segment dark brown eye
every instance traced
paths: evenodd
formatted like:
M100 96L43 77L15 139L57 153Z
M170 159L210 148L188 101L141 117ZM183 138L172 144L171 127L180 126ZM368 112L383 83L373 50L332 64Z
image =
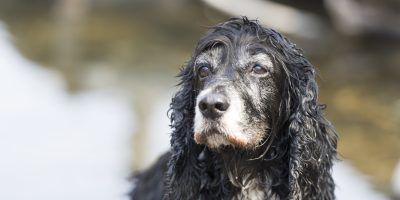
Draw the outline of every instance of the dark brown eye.
M198 70L198 73L199 77L203 78L209 76L211 74L211 70L209 65L208 64L204 64L200 66Z
M267 73L267 70L265 68L258 64L254 64L256 65L253 65L252 70L252 72L256 74L261 74L259 75Z

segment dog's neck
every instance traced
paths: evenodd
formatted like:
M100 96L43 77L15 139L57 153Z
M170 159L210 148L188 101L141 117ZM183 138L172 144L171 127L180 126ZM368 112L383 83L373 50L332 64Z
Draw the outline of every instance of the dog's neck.
M278 187L285 187L285 181L284 177L286 176L284 173L286 165L283 158L268 160L261 158L257 158L258 153L256 152L248 153L250 152L239 152L236 150L229 148L218 152L222 158L224 164L224 168L232 184L237 190L236 194L233 199L256 199L268 199L277 200L281 198L282 194L275 193L275 191L282 191L282 189L275 190Z

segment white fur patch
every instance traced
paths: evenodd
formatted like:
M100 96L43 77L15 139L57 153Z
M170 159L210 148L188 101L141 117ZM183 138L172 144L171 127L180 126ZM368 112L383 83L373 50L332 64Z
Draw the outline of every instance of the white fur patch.
M195 62L195 64L202 63L209 63L211 67L216 68L219 66L220 66L221 62L222 48L214 48L210 50L202 53L198 56Z
M244 121L244 118L243 113L245 113L244 108L244 103L237 92L233 90L229 90L231 91L228 91L229 96L228 97L231 101L230 107L229 108L224 114L221 119L221 123L224 127L226 131L226 134L229 134L231 138L232 137L244 142L245 143L247 143L248 139L246 135L244 134L240 123Z
M200 99L201 99L207 94L211 92L212 92L212 88L208 88L208 89L202 91L197 97L195 109L194 127L194 132L197 133L205 132L203 131L207 129L206 128L205 120L200 110L199 109L199 103Z
M238 186L236 187L241 187L241 192L240 192L233 197L233 200L263 200L267 198L269 199L267 200L280 200L280 197L272 192L271 188L266 188L266 185L270 185L270 183L261 183L260 179L259 178L255 178L251 180L247 180L248 176L243 179L242 185L245 185L243 186ZM244 183L246 182L247 184Z
M258 63L266 67L270 70L273 70L273 66L274 66L271 59L268 55L264 53L260 53L253 55L251 55L247 52L244 53L244 58L239 60L239 63L240 67L245 67L250 63Z
M223 135L213 134L207 137L207 145L211 148L217 148L221 146L221 145L225 146L230 145L230 144Z

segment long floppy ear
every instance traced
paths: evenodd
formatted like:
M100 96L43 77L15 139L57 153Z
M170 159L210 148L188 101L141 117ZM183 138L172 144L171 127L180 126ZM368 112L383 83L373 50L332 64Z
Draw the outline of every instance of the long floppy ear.
M286 87L287 91L285 104L288 108L288 121L285 127L289 138L289 199L294 200L314 199L323 200L330 200L334 199L334 189L335 185L331 176L331 169L333 164L333 160L336 159L336 152L337 136L333 127L328 120L325 119L323 112L323 106L319 105L317 101L318 93L318 87L315 78L315 69L307 59L302 55L302 51L278 33L271 37L270 41L278 50L282 56L282 62L287 75Z
M331 176L331 170L333 161L336 157L336 147L337 137L335 132L329 121L324 118L322 111L322 107L317 102L318 90L316 82L314 78L314 69L310 64L302 66L294 66L298 71L292 74L296 77L292 77L291 85L291 102L293 111L289 118L288 131L290 142L290 149L289 155L290 159L289 166L290 174L289 172L290 195L291 199L313 199L330 200L334 199L334 183Z
M180 79L179 90L172 99L170 106L170 111L171 127L173 131L171 135L171 150L172 156L171 156L168 168L166 182L166 193L164 199L190 199L193 197L197 196L195 189L200 185L199 178L199 165L196 155L199 155L202 149L199 145L195 144L193 137L193 129L192 131L194 117L195 95L194 81L193 76L192 64L190 61L186 66L182 68L180 73L178 76Z

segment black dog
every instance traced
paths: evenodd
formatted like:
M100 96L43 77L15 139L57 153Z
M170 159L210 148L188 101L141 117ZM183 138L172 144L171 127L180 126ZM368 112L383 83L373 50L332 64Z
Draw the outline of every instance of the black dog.
M131 194L132 199L144 200L151 199L191 200L196 199L206 200L217 199L258 199L329 200L334 199L334 183L331 176L331 168L336 155L336 144L337 136L332 126L323 116L323 107L317 103L318 90L314 68L297 47L274 30L260 26L256 21L235 18L214 27L200 40L190 61L180 72L180 89L172 100L171 107L172 135L170 152L164 155L153 168L137 176L134 190Z

